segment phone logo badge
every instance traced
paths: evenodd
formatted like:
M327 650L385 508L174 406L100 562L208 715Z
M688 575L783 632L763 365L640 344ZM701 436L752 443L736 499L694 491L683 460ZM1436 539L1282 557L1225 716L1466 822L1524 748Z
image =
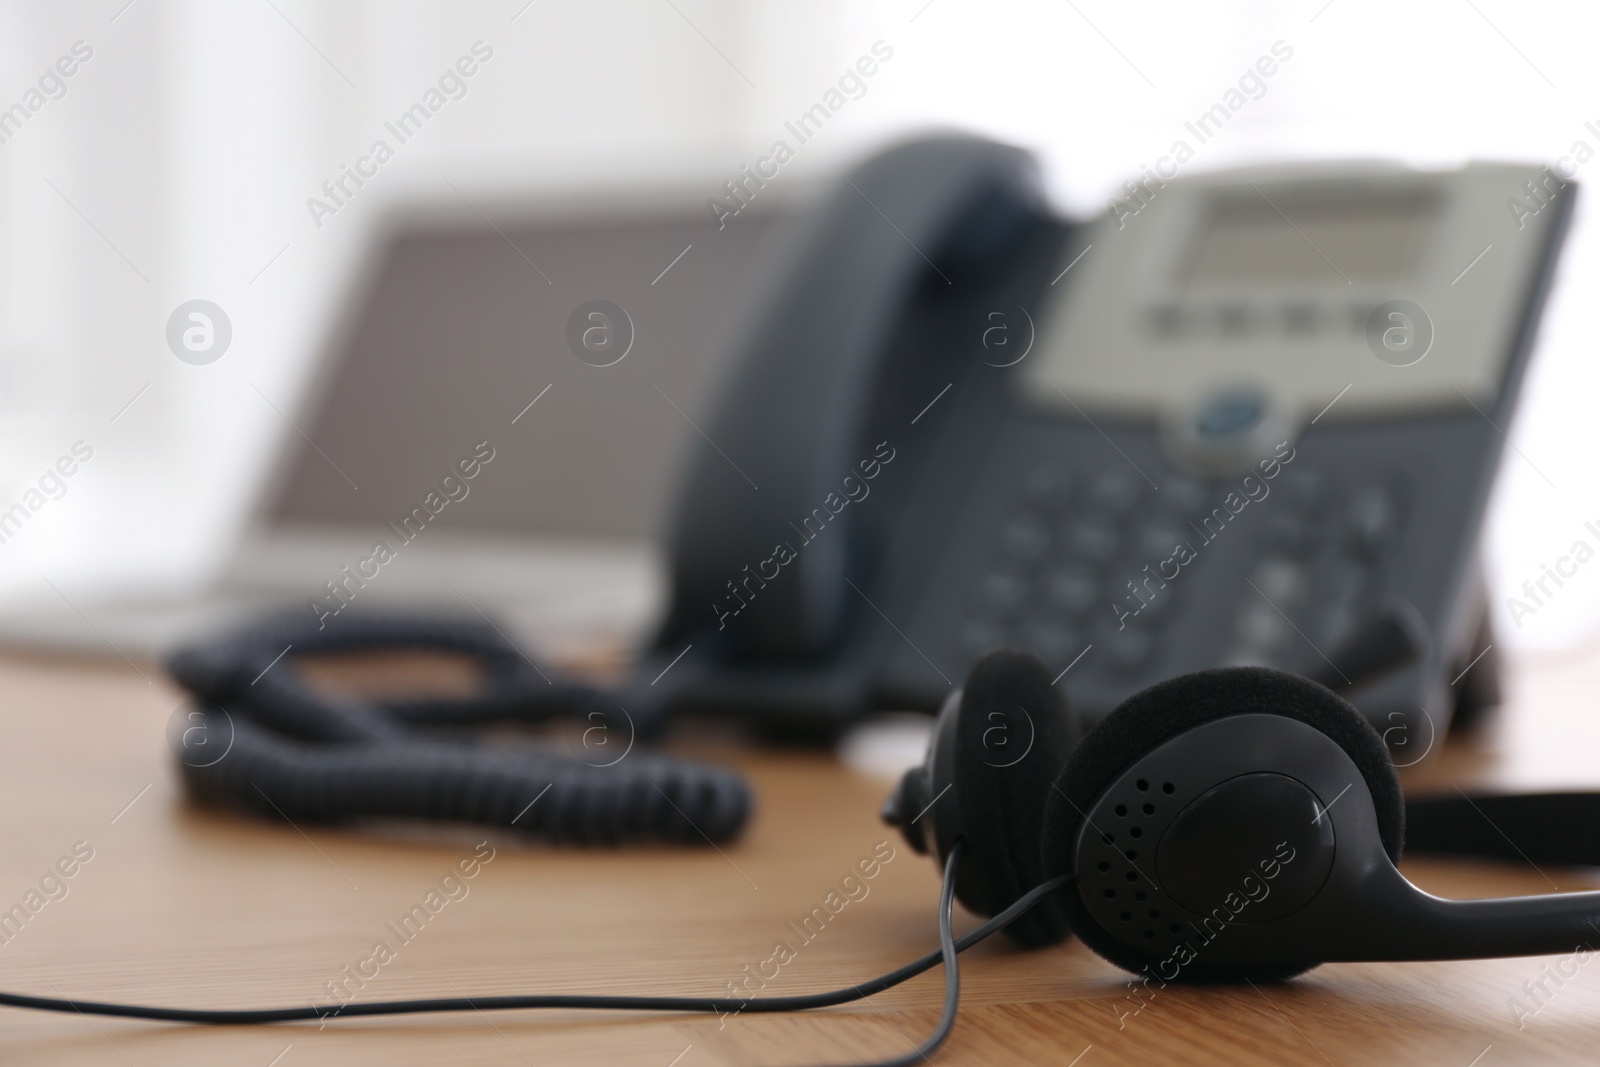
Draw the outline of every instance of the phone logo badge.
M235 737L235 729L230 714L223 708L186 702L174 709L168 720L167 738L170 749L183 765L195 768L209 767L221 762L229 753Z
M1391 300L1375 308L1367 320L1366 335L1368 346L1377 358L1391 366L1402 367L1413 365L1426 356L1434 340L1434 329L1430 318L1420 306L1408 300Z
M566 337L569 349L583 362L596 367L609 367L621 361L630 351L634 341L634 327L628 314L622 307L608 300L596 299L581 304L570 315L566 325Z
M169 316L166 327L166 336L169 348L177 358L192 365L206 365L220 359L230 346L232 333L231 322L221 307L210 301L197 299L181 303Z
M1016 704L1007 704L988 711L981 721L974 722L973 727L978 733L976 740L984 763L991 767L1002 769L1017 765L1029 754L1035 739L1035 726L1026 709Z
M1015 365L1028 355L1035 341L1036 331L1033 321L1025 308L1020 307L1015 310L1026 324L1026 341L1021 341L1021 334L1012 337L1013 313L1002 311L989 312L986 320L988 324L982 333L981 342L986 355L983 361L986 365L1001 368Z

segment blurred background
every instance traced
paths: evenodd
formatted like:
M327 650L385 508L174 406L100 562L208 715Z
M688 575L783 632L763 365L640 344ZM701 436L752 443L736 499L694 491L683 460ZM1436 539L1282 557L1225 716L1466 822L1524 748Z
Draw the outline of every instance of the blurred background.
M514 463L489 464L447 522L494 536L539 530L553 562L524 571L533 628L637 637L661 604L660 533L676 467L716 395L718 358L782 229L844 167L898 136L939 126L982 133L1037 152L1052 199L1069 216L1097 214L1277 41L1293 50L1263 94L1199 150L1192 172L1274 160L1374 157L1445 167L1469 158L1553 162L1600 140L1594 8L1491 0L1185 3L737 2L730 0L501 0L431 4L370 0L99 0L1 7L0 111L0 511L19 500L79 441L93 450L61 492L0 544L0 606L24 635L30 619L98 640L120 604L152 602L277 567L329 578L352 553L323 542L240 549L264 520L290 531L308 517L349 525L355 547L372 542L362 528L408 512L441 446L453 459L487 439ZM1595 440L1592 300L1600 239L1582 195L1490 517L1487 564L1502 637L1511 646L1574 648L1600 630L1600 569L1582 571L1542 611L1513 624L1504 599L1568 548L1600 510L1591 488ZM717 223L711 201L875 45L891 54L739 216ZM633 316L638 345L608 378L575 360L564 338L568 313L584 299L617 299ZM225 353L204 365L173 358L168 319L194 299L220 307L232 332ZM367 433L362 398L391 412L384 434ZM400 119L435 94L425 122ZM1580 184L1600 164L1570 158Z

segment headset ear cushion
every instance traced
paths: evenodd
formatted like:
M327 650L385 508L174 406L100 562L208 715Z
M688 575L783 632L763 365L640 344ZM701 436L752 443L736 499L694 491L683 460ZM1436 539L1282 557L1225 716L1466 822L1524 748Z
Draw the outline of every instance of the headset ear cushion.
M1087 733L1048 792L1042 835L1042 865L1047 878L1072 872L1080 828L1095 799L1136 759L1174 735L1209 721L1240 714L1276 714L1308 724L1340 745L1359 769L1372 796L1382 843L1391 860L1398 863L1404 836L1404 807L1398 777L1381 737L1371 724L1347 702L1323 686L1296 675L1260 667L1236 667L1204 671L1164 681L1129 698ZM1136 971L1146 961L1132 957L1115 939L1101 933L1075 891L1069 888L1056 896L1076 932L1095 951L1120 966ZM1212 977L1240 980L1241 974L1208 975L1189 967L1185 977L1202 980ZM1250 973L1249 977L1282 978L1287 974Z
M966 850L958 877L958 891L962 904L979 915L993 916L1045 880L1041 861L1040 840L1047 793L1082 735L1080 724L1042 663L1030 654L1003 650L989 655L975 666L963 686L956 727L953 782ZM1054 900L1045 900L1006 929L1010 939L1032 948L1060 942L1071 930Z

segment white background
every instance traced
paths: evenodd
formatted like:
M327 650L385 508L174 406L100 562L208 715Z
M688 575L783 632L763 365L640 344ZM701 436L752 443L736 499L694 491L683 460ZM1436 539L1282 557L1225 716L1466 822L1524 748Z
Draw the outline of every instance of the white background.
M7 506L77 439L92 443L96 458L0 552L0 597L33 597L47 578L68 596L201 579L221 562L222 531L256 478L304 385L309 362L377 212L403 190L563 187L646 188L666 174L732 177L879 39L895 55L782 173L800 184L822 177L899 132L951 124L1013 141L1039 152L1060 207L1077 214L1101 210L1122 181L1153 160L1278 40L1295 51L1256 100L1200 149L1194 170L1285 157L1381 157L1444 165L1472 157L1555 161L1600 120L1593 7L1494 0L1174 3L817 2L500 0L441 4L291 0L101 0L0 5L0 109L16 102L74 41L87 41L95 55L0 151L0 509ZM1597 241L1583 198L1494 505L1487 559L1499 601L1563 552L1600 511L1593 470ZM461 100L450 103L337 215L316 228L304 203L480 38L495 49ZM1600 629L1600 560L1519 628L1500 620L1509 644L1577 646ZM207 368L180 364L165 347L165 321L176 304L199 296L224 306L233 321L233 349ZM1600 175L1599 160L1579 170L1580 183Z

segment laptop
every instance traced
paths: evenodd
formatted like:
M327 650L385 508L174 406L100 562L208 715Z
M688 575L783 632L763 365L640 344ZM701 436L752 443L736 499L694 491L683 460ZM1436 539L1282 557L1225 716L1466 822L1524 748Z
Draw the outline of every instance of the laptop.
M155 655L178 643L274 611L323 622L355 610L425 610L492 619L526 647L555 655L599 645L625 653L647 636L664 597L660 542L683 460L720 382L734 332L791 213L778 198L719 227L694 196L541 196L462 209L458 193L444 186L438 203L417 202L386 212L317 358L313 385L298 408L282 412L293 427L252 495L227 565L204 588L125 599L25 606L0 615L0 640Z

